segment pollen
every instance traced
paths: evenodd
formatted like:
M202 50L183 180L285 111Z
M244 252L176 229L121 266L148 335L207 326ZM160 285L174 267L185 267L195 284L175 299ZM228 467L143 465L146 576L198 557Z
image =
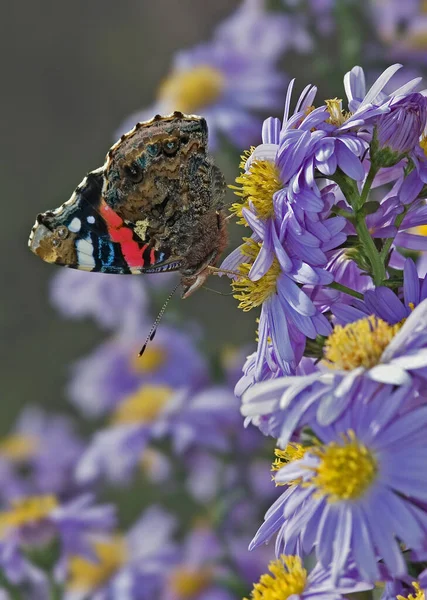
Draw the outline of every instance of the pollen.
M307 571L303 567L301 558L297 556L286 555L281 555L279 559L270 562L269 567L270 574L266 574L262 575L258 583L255 584L250 598L252 600L286 600L292 596L296 597L303 593L306 587L307 581Z
M283 188L278 167L273 163L267 160L253 160L248 171L245 168L246 162L253 152L254 148L250 150L245 152L241 157L240 168L242 172L236 179L236 186L232 185L229 186L237 196L241 198L241 201L233 204L230 210L234 214L239 218L238 224L247 225L242 213L243 208L249 208L251 203L254 207L258 216L264 220L274 215L273 197L276 192Z
M410 594L406 597L404 597L400 595L396 596L397 600L425 600L425 595L419 584L416 582L412 582L412 586L414 587L415 592L414 594Z
M194 113L205 107L213 104L220 98L225 86L225 79L221 71L209 65L201 65L192 69L174 72L161 84L159 91L159 100L167 103L173 109L189 114Z
M12 506L9 510L0 513L0 535L4 533L8 528L15 528L36 523L46 519L58 505L56 497L52 495L45 495L43 496L33 496L13 501Z
M411 231L412 232L418 235L425 236L427 236L427 224L423 225L422 225L414 227Z
M378 364L385 349L402 326L403 321L391 326L382 320L372 315L371 316L343 326L335 326L333 333L327 338L324 349L324 362L329 368L334 369L352 370L358 367L371 368Z
M125 541L121 536L117 535L110 539L94 542L93 547L96 558L96 562L79 556L74 556L70 558L69 569L69 586L71 590L95 590L100 587L108 581L126 561L127 557L127 549Z
M143 385L134 393L128 396L117 408L112 418L112 425L124 424L147 423L153 422L158 416L173 394L173 390L167 386L161 385Z
M165 349L159 345L153 344L149 344L145 349L144 354L139 357L136 353L132 353L131 366L134 371L143 374L147 374L154 373L160 369L167 361L167 353Z
M281 272L280 265L275 257L272 264L268 271L258 281L252 281L248 276L251 268L261 248L261 244L250 238L244 238L245 243L242 248L242 253L248 257L249 261L245 263L241 263L238 268L241 277L232 283L235 298L240 301L239 308L246 312L260 305L272 295L277 292L277 280Z
M211 568L205 567L198 568L197 570L183 567L177 569L171 574L170 585L177 599L182 600L192 599L197 596L207 588L212 583L213 573Z
M377 459L371 451L357 439L353 430L348 430L346 434L342 434L342 443L333 442L321 447L315 447L311 449L311 453L319 457L321 463L316 467L312 468L314 475L309 484L316 487L320 495L326 496L330 503L349 500L355 500L363 496L371 486L376 478L378 471Z
M352 113L342 110L342 100L337 98L325 100L326 107L331 117L326 121L338 127L339 127L345 123L351 116Z
M37 452L39 445L39 441L36 437L20 434L12 434L0 441L0 456L17 463L28 460Z
M283 451L281 448L275 448L274 452L275 458L271 466L271 471L273 472L272 479L275 481L274 473L278 471L287 464L303 458L309 447L298 443L290 442ZM286 483L275 482L276 486L289 485L289 482L285 484ZM295 482L291 482L292 485L300 482L296 480Z

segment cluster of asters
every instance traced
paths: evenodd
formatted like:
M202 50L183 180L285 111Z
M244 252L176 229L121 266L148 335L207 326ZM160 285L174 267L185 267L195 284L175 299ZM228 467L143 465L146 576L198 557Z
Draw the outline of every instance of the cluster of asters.
M223 268L234 272L232 287L243 311L261 307L257 328L258 349L247 360L235 393L242 398L241 410L247 421L277 441L272 477L284 491L272 505L250 545L251 550L275 539L276 560L254 588L252 600L296 598L342 598L345 593L384 582L383 598L424 598L427 585L427 438L424 431L427 424L427 280L419 275L416 260L427 245L422 226L427 222L426 92L418 92L420 79L414 79L396 88L392 79L402 65L389 66L367 90L363 70L356 66L344 76L346 107L337 98L316 103L316 87L306 87L291 110L293 81L288 89L283 120L268 118L262 128L262 144L245 152L234 190L240 200L231 209L248 231L241 246L225 259ZM306 556L317 564L309 574L303 567Z

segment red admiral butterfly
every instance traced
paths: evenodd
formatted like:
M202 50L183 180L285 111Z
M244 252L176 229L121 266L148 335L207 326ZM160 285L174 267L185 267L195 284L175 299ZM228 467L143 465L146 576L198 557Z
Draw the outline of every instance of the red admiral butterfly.
M86 176L68 201L58 208L38 215L29 239L29 248L47 262L89 271L122 274L157 273L167 271L180 271L184 298L201 286L218 260L227 243L226 222L223 206L225 183L222 173L207 154L208 131L205 119L176 112L169 116L156 116L150 121L139 123L109 150L104 165Z

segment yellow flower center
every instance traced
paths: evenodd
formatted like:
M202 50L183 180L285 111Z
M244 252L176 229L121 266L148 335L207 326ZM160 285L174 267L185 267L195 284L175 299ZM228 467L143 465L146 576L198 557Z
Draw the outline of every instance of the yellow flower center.
M164 365L167 359L167 351L162 347L155 344L149 344L145 349L144 353L140 358L136 353L132 353L131 365L134 371L144 374L157 372L156 371Z
M277 291L277 279L281 272L280 265L275 257L272 264L268 271L258 281L252 281L248 276L250 270L261 248L261 244L250 238L244 238L245 243L242 248L242 253L249 257L250 261L246 263L241 263L237 270L242 276L231 284L234 292L234 298L240 301L239 308L246 312L260 305Z
M251 150L244 153L241 158L240 168L242 172L236 179L237 186L231 185L229 187L234 190L235 195L239 196L243 200L233 204L230 211L240 218L238 223L247 225L242 213L243 208L249 208L250 202L254 206L259 217L265 220L274 214L273 199L273 195L283 187L280 177L280 173L278 167L273 163L267 160L256 160L252 162L248 171L245 170L245 165L247 160L253 152L255 148L251 148Z
M170 387L162 385L143 385L134 394L133 393L118 406L112 418L113 425L122 424L147 423L155 420L172 395L173 391Z
M97 562L92 562L85 558L78 556L74 556L70 558L69 569L69 588L73 590L95 590L108 581L126 561L127 557L127 550L125 540L120 536L116 536L108 540L94 542L93 547L97 558Z
M328 497L328 502L335 502L358 499L363 496L376 478L378 467L376 458L368 448L357 439L353 431L349 430L342 438L342 443L333 442L321 447L313 447L310 452L319 457L320 461L319 465L312 469L315 474L309 484L316 486L320 494Z
M417 582L412 582L415 592L415 594L411 594L406 597L404 597L400 595L397 596L397 600L425 600L425 595L423 591Z
M221 95L225 86L225 80L223 74L217 69L208 65L201 65L189 70L175 72L165 79L161 85L159 91L159 100L167 103L174 110L178 110L188 114L193 113L205 107L215 103Z
M26 525L33 524L48 517L54 509L58 506L58 502L55 496L51 495L35 496L17 500L12 502L12 507L8 510L0 513L0 535L4 534L8 528L17 528Z
M361 366L368 369L378 364L384 350L402 326L403 322L391 325L372 315L371 316L343 326L337 325L326 341L324 349L325 364L332 369L352 370Z
M287 600L290 596L303 594L307 581L307 571L303 567L301 557L288 555L290 556L281 555L279 560L270 561L269 568L270 574L266 574L262 575L258 583L254 584L253 590L251 594L251 600Z
M1 456L13 462L21 462L29 459L37 452L39 445L39 440L34 437L21 434L11 434L0 442L0 456Z
M327 122L339 127L345 123L350 117L352 113L342 110L342 100L337 98L333 98L325 101L326 106L329 113L330 117Z
M208 567L202 567L195 570L182 567L184 568L178 568L171 574L170 584L173 591L180 600L185 600L190 599L196 596L206 589L212 583L213 571Z
M425 155L427 156L427 136L424 132L421 137L421 139L419 143Z
M427 225L419 225L421 226L417 226L412 229L412 232L418 235L425 236L427 236Z
M287 464L294 461L298 460L304 457L305 454L310 447L298 443L290 442L284 450L275 447L274 453L275 457L276 457L271 466L271 471L273 472L272 479L275 480L274 473L278 471ZM275 482L276 486L289 485L289 482L285 484L286 483ZM299 483L299 480L296 480L290 483L295 484Z

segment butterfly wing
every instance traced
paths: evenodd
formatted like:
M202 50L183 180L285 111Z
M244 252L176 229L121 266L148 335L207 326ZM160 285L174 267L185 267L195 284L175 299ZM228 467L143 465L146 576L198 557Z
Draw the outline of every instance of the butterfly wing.
M38 216L30 236L29 243L30 249L45 261L88 271L121 274L151 273L178 270L183 262L177 257L171 256L170 250L165 247L157 247L147 234L147 227L143 219L135 223L127 222L105 203L102 193L104 182L104 169L102 168L88 174L67 202L54 211L49 211Z

